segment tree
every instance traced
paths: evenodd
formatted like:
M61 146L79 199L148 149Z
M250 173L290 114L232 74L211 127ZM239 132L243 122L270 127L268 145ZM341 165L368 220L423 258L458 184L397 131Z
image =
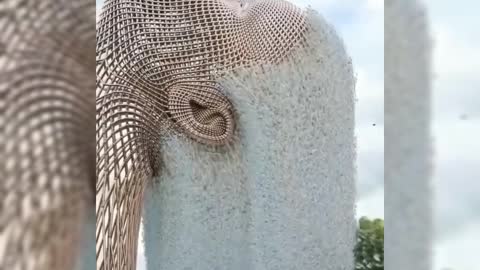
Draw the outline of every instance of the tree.
M380 219L371 220L363 216L359 221L359 226L357 232L357 244L354 251L355 257L355 270L384 270L384 221Z

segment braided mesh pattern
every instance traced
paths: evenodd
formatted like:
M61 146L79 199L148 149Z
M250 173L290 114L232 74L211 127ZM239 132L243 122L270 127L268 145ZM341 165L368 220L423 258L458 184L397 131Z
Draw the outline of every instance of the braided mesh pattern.
M285 59L295 47L301 46L307 31L305 13L288 2L281 0L249 1L220 0L106 0L97 28L97 213L97 270L135 269L137 241L145 187L151 176L158 173L160 137L170 130L177 131L199 142L209 145L225 145L232 141L234 130L233 108L217 83L218 77L238 67L246 67L264 63L278 63Z
M95 6L92 1L46 0L2 0L0 4L0 116L2 160L0 187L0 269L20 270L57 270L74 269L78 243L84 238L81 234L84 228L89 207L93 213L93 190L95 180L94 103L95 33Z
M168 104L172 118L176 120L180 127L187 131L198 140L206 143L217 144L228 141L233 135L234 126L231 112L232 108L228 100L222 93L216 90L214 86L197 84L183 84L179 87L172 87L170 90ZM216 85L217 89L221 86Z

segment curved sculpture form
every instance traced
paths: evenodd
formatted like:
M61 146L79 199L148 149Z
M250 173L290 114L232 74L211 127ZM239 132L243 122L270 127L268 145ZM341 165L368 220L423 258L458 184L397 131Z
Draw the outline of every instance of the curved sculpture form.
M97 30L97 199L96 203L97 221L96 235L97 243L97 269L135 269L139 228L147 186L151 184L153 176L165 176L175 159L168 160L168 152L175 151L164 141L170 138L187 137L200 147L216 153L233 152L239 147L238 110L230 98L237 91L246 91L242 87L229 83L224 83L222 79L245 69L256 74L263 74L262 67L290 64L287 60L307 44L307 37L312 31L306 12L283 0L245 1L227 0L161 0L153 1L131 0L111 0L105 2ZM348 99L347 113L342 121L349 129L339 137L338 143L345 146L337 150L342 153L353 151L353 100L351 67L345 59L340 58L346 80L342 83L335 81L334 88L345 85L346 91L336 96ZM353 158L345 158L349 176L337 175L340 182L353 182ZM353 199L343 204L352 218L343 224L353 230ZM353 234L347 234L345 243L353 243ZM203 167L202 175L209 175L210 167ZM307 81L315 81L315 76L311 75ZM324 60L314 57L319 63ZM328 50L324 53L334 54Z
M195 140L208 145L225 145L232 141L234 128L233 108L217 83L217 79L226 71L241 66L249 66L261 63L278 63L303 42L306 26L304 14L294 6L284 1L267 1L251 2L208 0L186 1L140 1L110 0L105 3L97 31L97 220L97 269L135 269L137 240L145 187L153 175L159 174L160 139L170 130L179 131Z
M94 103L95 33L95 4L90 1L48 0L37 1L4 0L0 3L0 114L2 161L0 187L0 269L43 270L57 270L74 269L85 233L89 215L93 216L94 187L95 183Z

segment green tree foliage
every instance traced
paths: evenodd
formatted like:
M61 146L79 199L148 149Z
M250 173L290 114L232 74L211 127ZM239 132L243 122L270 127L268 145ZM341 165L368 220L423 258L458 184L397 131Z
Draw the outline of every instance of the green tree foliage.
M359 221L359 226L357 232L357 244L354 251L355 255L355 270L384 270L384 221L380 219L371 220L363 216Z

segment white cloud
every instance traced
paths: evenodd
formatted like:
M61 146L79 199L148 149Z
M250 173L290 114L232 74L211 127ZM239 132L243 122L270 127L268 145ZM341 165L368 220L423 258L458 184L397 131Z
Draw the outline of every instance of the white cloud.
M435 67L436 72L439 77L448 76L448 78L457 78L457 76L464 78L468 76L476 75L478 70L480 70L480 52L476 47L472 47L472 43L455 33L459 30L454 28L454 26L440 24L433 29L434 35L435 59L437 63Z
M434 50L434 70L435 74L433 100L433 129L435 145L435 153L436 167L434 177L436 204L437 236L435 269L440 270L446 267L457 270L479 269L479 264L474 253L477 247L474 239L480 239L480 225L479 218L480 200L477 193L480 188L479 152L480 148L480 99L478 71L480 67L480 54L478 50L480 43L480 38L477 34L478 20L478 3L465 0L454 1L442 0L425 0L432 23L431 25Z
M384 218L384 193L383 188L378 188L371 194L358 202L357 207L357 218L364 216L371 218Z
M436 215L438 223L437 230L437 238L444 239L461 230L470 223L471 220L480 217L480 199L477 194L480 189L480 171L478 168L478 153L480 153L480 141L478 140L480 132L480 119L463 120L457 119L444 119L438 119L434 128L435 132L436 153L435 157L436 161L435 181L436 191Z
M367 0L367 4L370 9L376 12L383 12L384 8L384 0Z
M480 269L480 264L477 257L478 249L478 239L480 239L480 221L471 224L462 231L445 241L443 241L436 246L434 252L435 260L434 269L441 270L445 269L460 270L465 270Z

